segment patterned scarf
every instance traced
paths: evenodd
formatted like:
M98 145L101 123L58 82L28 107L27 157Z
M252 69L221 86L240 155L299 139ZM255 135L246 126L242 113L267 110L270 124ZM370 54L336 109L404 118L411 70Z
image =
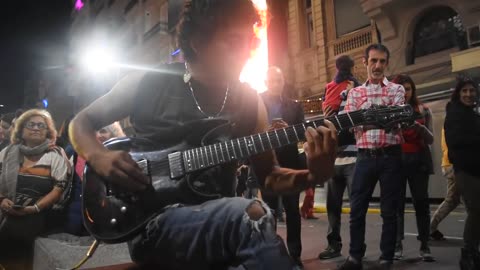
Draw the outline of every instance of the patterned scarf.
M21 162L23 164L24 156L28 156L39 155L46 152L51 145L48 139L43 143L35 147L29 147L22 144L13 144L8 146L5 150L5 154L2 166L2 169L0 177L0 196L3 196L10 200L14 202L16 194L16 190L18 175ZM2 212L0 212L0 228L2 227L6 219Z

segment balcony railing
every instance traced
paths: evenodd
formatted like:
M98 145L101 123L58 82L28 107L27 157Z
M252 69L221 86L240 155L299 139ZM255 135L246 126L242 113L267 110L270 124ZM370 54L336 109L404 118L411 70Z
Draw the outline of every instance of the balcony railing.
M295 100L295 102L300 104L302 107L305 114L318 114L322 113L322 99L320 98L311 98L309 99L299 100Z
M372 27L368 27L363 29L350 33L340 37L334 42L333 46L334 56L338 55L343 54L348 52L368 45L373 42L372 31Z

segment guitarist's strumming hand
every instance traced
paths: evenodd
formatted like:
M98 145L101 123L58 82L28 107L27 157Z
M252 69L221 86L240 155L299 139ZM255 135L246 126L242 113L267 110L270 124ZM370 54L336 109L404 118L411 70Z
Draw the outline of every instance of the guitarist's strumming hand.
M149 181L138 165L127 152L119 151L103 150L92 155L89 161L90 164L98 174L113 183L132 191L140 191L145 189Z
M308 127L305 134L307 141L304 145L304 149L307 157L307 163L310 173L309 178L310 176L315 183L328 180L333 175L334 169L334 163L337 153L337 132L335 126L329 121L325 119L325 125L317 128Z

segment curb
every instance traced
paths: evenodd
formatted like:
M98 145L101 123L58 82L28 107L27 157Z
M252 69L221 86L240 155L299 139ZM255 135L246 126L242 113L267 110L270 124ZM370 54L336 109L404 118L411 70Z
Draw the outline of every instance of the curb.
M327 213L326 205L315 205L314 208L314 213ZM369 214L380 214L381 212L382 211L378 208L369 208L367 212ZM342 207L342 213L345 214L349 214L351 210L352 209L348 207L344 207L343 209ZM405 213L415 213L415 211L413 210L405 210Z
M314 213L327 213L327 210L325 205L318 205L314 206ZM380 209L376 208L369 208L367 212L369 214L380 214ZM345 214L349 214L351 210L351 208L350 208L344 207L346 208L342 208L342 213Z

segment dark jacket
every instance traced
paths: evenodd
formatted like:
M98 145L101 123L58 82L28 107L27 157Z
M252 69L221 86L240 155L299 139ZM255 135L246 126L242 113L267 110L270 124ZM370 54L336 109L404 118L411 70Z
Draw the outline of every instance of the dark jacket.
M301 123L304 121L304 114L303 109L301 105L286 97L281 98L281 113L283 121L284 121L290 125ZM293 144L281 148L276 150L276 155L280 166L290 168L296 169L300 169L304 166L300 160L298 151L297 144ZM268 102L265 102L269 97L268 93L262 93L261 96L264 101L265 105L268 106Z
M474 176L480 177L480 164L479 160L480 156L480 116L470 107L465 106L460 102L449 102L447 105L445 122L444 126L446 143L447 143L449 160L451 161L456 171L463 171Z

